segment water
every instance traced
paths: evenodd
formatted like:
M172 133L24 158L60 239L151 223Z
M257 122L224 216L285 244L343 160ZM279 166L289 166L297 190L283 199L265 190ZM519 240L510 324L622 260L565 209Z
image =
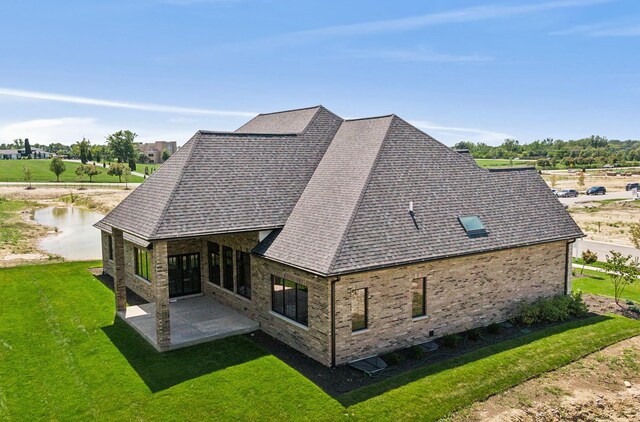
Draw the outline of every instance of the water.
M101 255L101 240L100 231L91 226L105 216L97 212L88 209L77 207L47 207L34 210L33 218L37 223L57 228L59 232L47 236L39 241L39 247L50 253L62 256L66 259L73 260L99 259Z

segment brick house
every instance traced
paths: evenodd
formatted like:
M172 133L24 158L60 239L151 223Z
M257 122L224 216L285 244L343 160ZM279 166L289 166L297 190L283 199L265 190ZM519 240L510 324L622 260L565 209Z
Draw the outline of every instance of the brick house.
M478 167L468 154L453 151L395 115L346 121L321 106L259 115L234 132L199 131L156 172L95 226L102 230L104 270L115 278L117 311L125 310L125 285L155 305L155 339L158 350L170 349L172 338L170 300L197 295L207 296L257 322L262 330L324 364L337 365L512 317L520 301L570 293L571 246L582 232L534 169L489 170Z

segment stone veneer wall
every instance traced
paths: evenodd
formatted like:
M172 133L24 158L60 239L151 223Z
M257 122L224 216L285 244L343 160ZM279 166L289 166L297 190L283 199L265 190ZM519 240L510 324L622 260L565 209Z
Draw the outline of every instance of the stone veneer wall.
M434 338L468 329L506 320L513 317L521 300L532 301L538 298L563 294L565 290L566 243L565 241L404 266L343 276L336 286L336 364L343 364L358 359L383 353L429 340L429 331L434 330ZM351 290L368 287L368 328L359 332L351 333ZM427 277L427 317L411 318L412 308L411 283L414 278Z

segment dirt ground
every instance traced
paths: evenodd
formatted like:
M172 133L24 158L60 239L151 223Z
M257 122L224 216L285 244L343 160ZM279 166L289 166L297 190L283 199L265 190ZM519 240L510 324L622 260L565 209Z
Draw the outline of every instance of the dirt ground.
M33 205L17 213L7 221L3 221L2 225L11 225L19 228L22 235L20 239L15 245L9 244L0 244L0 268L19 265L49 262L59 262L63 260L61 257L39 250L37 244L39 238L53 232L52 228L36 224L31 218L33 209L42 206L60 205L65 206L70 204L72 195L74 204L90 208L103 213L107 213L126 197L130 194L131 190L113 189L90 189L84 190L42 187L30 190L19 187L0 187L0 196L8 199L33 201Z
M585 173L585 186L578 186L578 172L570 173L564 172L555 174L556 178L556 189L575 189L579 191L583 191L592 186L604 186L609 191L624 191L626 183L635 182L640 182L640 174L633 174L630 176L607 176L605 172L591 172L589 171ZM543 179L551 186L552 174L543 174Z

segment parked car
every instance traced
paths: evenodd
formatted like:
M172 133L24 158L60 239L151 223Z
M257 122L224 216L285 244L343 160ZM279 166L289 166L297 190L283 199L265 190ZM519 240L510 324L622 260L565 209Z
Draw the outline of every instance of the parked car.
M626 192L627 191L630 191L634 189L640 189L640 183L627 183L625 187Z
M556 194L558 198L559 197L565 198L572 197L577 197L579 194L577 190L569 189L567 190L562 190Z
M607 164L602 167L606 169L614 168L615 166L611 164Z
M596 186L589 188L586 192L587 195L605 195L606 193L606 188L602 186Z

